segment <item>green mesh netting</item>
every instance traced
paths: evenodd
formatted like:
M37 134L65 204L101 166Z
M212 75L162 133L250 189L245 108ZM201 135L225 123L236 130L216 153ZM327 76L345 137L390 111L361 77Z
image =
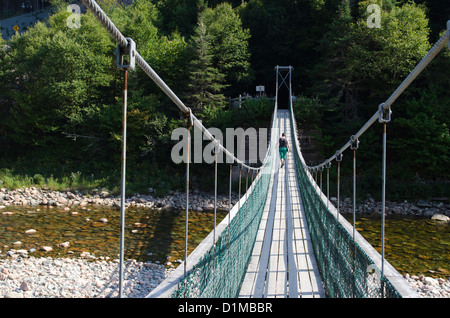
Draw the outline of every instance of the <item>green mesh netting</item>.
M177 289L170 295L173 297L198 298L196 297L206 298L210 297L217 298L237 297L241 287L251 255L266 201L268 192L274 155L274 151L270 151L265 165L254 182L253 190L248 196L226 229L218 237L218 239L214 245L187 274L180 282ZM272 126L276 125L277 117L276 105L272 121ZM270 143L273 144L273 136Z
M359 298L372 297L402 297L389 281L381 278L381 272L370 258L353 239L351 234L343 227L329 209L316 191L314 185L308 177L297 149L297 147L293 147L294 160L307 223L311 238L316 260L320 271L327 297L355 297ZM295 119L291 111L291 122L292 136L295 136Z

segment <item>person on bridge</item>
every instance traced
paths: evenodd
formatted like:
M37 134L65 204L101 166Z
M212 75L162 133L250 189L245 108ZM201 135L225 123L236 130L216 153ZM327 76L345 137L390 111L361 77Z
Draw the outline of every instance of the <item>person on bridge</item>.
M282 133L282 135L279 139L278 146L279 144L279 151L281 163L281 167L282 169L285 163L286 154L288 150L291 151L291 148L287 139L286 138L285 133Z

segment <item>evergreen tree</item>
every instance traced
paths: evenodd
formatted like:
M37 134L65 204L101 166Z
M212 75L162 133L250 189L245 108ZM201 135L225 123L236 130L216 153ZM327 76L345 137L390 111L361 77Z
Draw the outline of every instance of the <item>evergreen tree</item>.
M205 114L215 108L220 108L224 106L225 102L224 96L221 92L226 86L224 83L225 79L223 74L216 68L212 66L211 41L211 37L207 32L206 27L203 21L199 21L195 34L192 39L193 58L190 63L189 91L189 97L188 104L195 113L201 113Z
M229 3L223 3L214 8L209 8L200 14L200 20L204 23L211 43L211 53L213 66L217 68L225 77L226 82L230 86L226 91L227 95L236 95L240 93L244 90L242 87L251 83L253 78L250 66L250 52L248 46L248 41L250 37L250 30L243 28L240 16L235 11Z

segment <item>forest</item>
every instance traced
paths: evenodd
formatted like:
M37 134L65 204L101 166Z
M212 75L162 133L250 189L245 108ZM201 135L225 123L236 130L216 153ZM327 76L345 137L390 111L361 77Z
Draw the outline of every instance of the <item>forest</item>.
M293 65L292 83L296 101L294 107L299 126L315 130L321 158L328 159L378 110L378 105L386 100L446 30L450 9L446 0L227 0L144 0L130 1L98 0L99 4L124 35L133 39L140 54L167 84L207 127L269 127L274 104L267 98L249 100L239 108L230 107L229 98L234 98L245 92L255 95L256 85L265 85L267 97L275 93L275 65ZM0 39L0 187L43 186L84 189L104 187L117 192L120 186L123 75L116 65L116 44L92 14L83 10L79 27L68 27L67 21L72 13L66 7L75 1L51 0L52 13L47 21L41 21L6 40ZM392 120L388 125L388 200L448 198L450 187L450 76L450 50L445 48L392 106ZM185 187L185 165L171 163L170 151L176 141L171 140L171 131L183 125L180 111L141 69L137 68L128 74L127 189L129 193L147 191L151 186L160 195ZM361 137L357 163L359 196L379 194L381 169L381 125L375 125ZM212 165L196 164L192 166L193 186L210 191L213 180L202 176L214 171ZM380 6L380 27L368 27L370 3ZM343 182L351 182L351 153L343 155ZM221 168L224 177L228 170Z

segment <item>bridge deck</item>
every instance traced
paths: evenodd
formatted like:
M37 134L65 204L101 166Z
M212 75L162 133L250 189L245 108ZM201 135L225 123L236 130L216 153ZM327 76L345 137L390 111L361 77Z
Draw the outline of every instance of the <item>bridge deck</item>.
M292 152L287 153L286 167L280 168L279 155L277 151L267 200L251 258L239 297L253 297L257 298L284 297L294 298L303 297L324 297L321 280L312 249L312 245L307 227L295 170ZM278 124L279 136L284 131L292 148L292 142L289 117L289 112L285 110L278 110Z

